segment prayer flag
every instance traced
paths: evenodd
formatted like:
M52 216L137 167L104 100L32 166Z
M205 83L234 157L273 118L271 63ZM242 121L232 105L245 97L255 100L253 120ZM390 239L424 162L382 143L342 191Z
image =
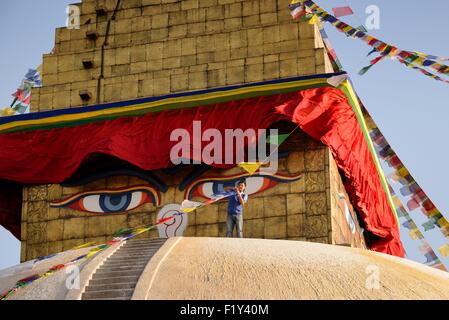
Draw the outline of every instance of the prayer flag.
M313 15L309 21L307 22L310 24L315 24L319 22L319 19L317 15Z
M204 204L200 202L196 202L188 200L184 200L181 204L181 208L180 211L184 213L190 213L194 211L198 208L202 207Z
M435 224L434 221L430 220L426 222L421 226L423 226L426 232L435 228Z
M409 233L410 238L412 238L414 240L422 239L423 238L421 232L417 229L413 229L415 230L411 230Z
M439 251L444 258L449 257L449 244L447 244L439 248Z
M369 32L368 31L365 27L364 25L361 25L356 28L356 29L365 33Z
M237 165L246 171L251 175L253 175L263 164L263 162L243 162Z
M269 144L278 145L278 146L282 144L289 136L289 134L282 134L278 135L271 135L267 137L267 141Z
M340 7L332 8L332 10L334 14L335 17L340 18L338 17L348 16L354 14L353 10L348 6L344 6L346 7Z
M301 7L297 7L291 11L291 14L294 20L297 20L301 18L306 15L306 11Z

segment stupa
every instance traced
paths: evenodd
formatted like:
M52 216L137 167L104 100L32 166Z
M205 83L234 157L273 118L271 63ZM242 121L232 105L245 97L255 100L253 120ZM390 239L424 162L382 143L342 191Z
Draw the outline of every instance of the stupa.
M117 230L159 224L134 239L113 244L82 266L81 289L66 292L62 288L65 274L33 282L17 298L39 298L35 293L48 287L49 299L178 298L209 298L420 298L449 296L444 286L427 289L437 282L448 283L444 272L402 261L404 256L395 206L381 170L359 101L345 72L338 71L316 24L294 21L287 9L289 0L83 0L78 6L80 14L80 29L57 28L54 52L43 56L42 87L33 89L30 114L0 118L0 222L22 242L21 266L6 271L0 279L3 291L26 275L87 253L90 249L69 250L86 243L107 244ZM259 292L248 291L236 296L231 290L215 295L200 283L190 285L201 290L176 291L166 272L177 272L170 257L177 255L176 261L185 261L187 271L195 264L210 265L212 257L237 259L239 248L247 248L240 254L244 264L253 261L255 270L276 261L287 264L282 255L299 263L292 270L303 267L319 278L312 267L329 258L345 261L343 265L322 265L323 269L349 272L357 266L360 280L368 265L379 263L389 277L388 287L401 277L411 279L413 273L426 279L421 285L426 288L424 295L400 292L364 291L365 282L318 295L303 290ZM193 135L196 123L201 123L201 132L213 129L222 134L227 130L275 129L288 139L276 145L279 157L276 172L265 173L262 167L251 173L237 163L206 163L197 157L208 146L208 141L187 143L188 156L172 161L171 152L176 143L170 135L178 129ZM216 192L233 186L242 179L246 179L249 198L244 211L244 237L249 239L218 239L226 235L226 200L213 203L188 214L183 214L180 206L183 200L208 202ZM255 252L265 247L269 253L259 262ZM394 272L403 263L412 273L403 275ZM153 277L162 260L167 266L158 278ZM227 272L223 265L220 270L211 270L212 278ZM166 223L158 223L174 213L181 213ZM352 259L358 263L352 267L345 263ZM399 257L387 257L368 250ZM244 163L251 161L244 155Z

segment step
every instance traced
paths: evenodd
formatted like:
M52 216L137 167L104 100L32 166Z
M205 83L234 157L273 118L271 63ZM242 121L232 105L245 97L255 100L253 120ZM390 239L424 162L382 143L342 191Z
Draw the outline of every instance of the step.
M107 261L113 260L112 261L127 259L129 260L130 259L134 261L144 260L147 259L147 260L153 256L154 254L136 255L130 255L123 254L119 255L114 255L108 258Z
M164 244L166 241L167 240L161 241L142 241L132 240L134 241L127 242L121 247L130 246L141 246L156 245L160 246Z
M143 263L147 263L151 257L143 257L138 259L134 258L127 257L123 256L125 257L113 258L111 258L104 262L107 263L112 263L116 264L119 263L126 264Z
M97 271L92 277L92 279L102 278L111 277L117 277L134 276L139 276L142 272L144 270L140 269L139 270L131 271L123 270L125 271L117 271L101 270Z
M160 249L162 247L158 246L154 246L156 247L150 246L152 247L145 247L137 248L139 247L131 248L132 247L125 248L118 250L117 253L120 252L133 252L150 251L156 251Z
M144 241L136 242L132 241L134 242L128 242L123 245L122 248L127 247L134 247L151 246L161 246L167 241L148 241L142 242Z
M129 297L118 297L116 298L103 298L87 299L83 298L83 300L93 300L97 301L98 299L98 301L103 300L107 301L112 300L131 300L131 298Z
M125 252L136 253L143 252L156 251L161 248L159 247L150 248L148 247L144 247L136 249L134 248L122 248L115 253Z
M144 269L148 263L147 262L141 263L120 263L116 263L106 262L100 267L103 268L139 268L137 267Z
M120 263L122 264L116 263L118 264L105 264L101 266L102 267L97 270L107 270L105 269L111 270L115 269L120 270L125 270L138 269L140 268L141 270L145 269L147 265L146 263L138 264L126 264Z
M153 254L159 250L159 248L144 248L137 250L129 250L125 248L126 249L122 249L114 253L117 254L124 254L122 253L138 255L144 253L144 254L153 253Z
M120 252L122 250L142 250L151 249L156 250L160 248L161 246L162 245L158 245L148 244L149 245L129 246L124 246L120 248Z
M132 251L149 250L156 250L160 249L161 245L141 245L137 246L124 246L119 249L119 251L124 251L124 250L128 251Z
M148 259L155 255L153 254L155 253L148 253L136 254L118 253L120 254L115 254L111 257L110 257L111 259L126 258L135 260L136 259L144 258Z
M134 289L136 284L135 282L129 282L127 283L116 283L112 284L94 285L90 285L86 287L86 292L95 291L113 290L124 289Z
M113 260L111 261L127 259L131 259L134 261L144 260L147 259L151 258L154 254L149 254L135 255L119 254L121 255L115 254L114 255L108 258L107 261Z
M164 242L168 240L165 238L156 238L154 239L131 239L126 242L127 244L130 243L135 243L144 242L146 243L151 242L155 243L156 242Z
M102 266L111 265L126 265L130 266L141 265L146 265L148 261L146 260L148 259L141 259L141 261L134 259L127 261L129 260L122 262L118 262L117 259L115 261L110 259L107 259L103 264Z
M123 253L139 254L143 252L147 253L152 252L156 252L161 248L159 247L150 248L146 247L141 247L143 248L136 249L124 248L119 250L115 252L116 254Z
M106 299L112 298L125 297L130 299L131 298L134 291L134 289L120 289L116 290L112 290L94 291L85 292L82 297L84 301L85 300L103 298L108 298Z
M130 282L137 283L137 282L140 277L140 275L127 275L129 276L115 277L98 277L89 281L88 286L93 285L95 286L98 285L114 284L119 283L126 283Z
M126 271L141 270L145 269L146 265L108 265L106 266L104 265L99 268L98 267L97 272L100 271L108 270L113 271Z
M126 250L122 250L115 252L113 256L122 255L124 254L129 255L137 255L135 256L143 255L147 255L156 253L159 249L150 249L132 250L128 250L124 249Z
M160 242L156 243L152 242L153 243L125 243L122 247L121 245L120 249L125 248L141 248L156 247L160 247L166 242Z
M142 270L146 267L145 265L137 266L120 266L122 265L116 266L111 266L107 265L109 266L102 266L99 270L98 268L97 272L106 270L111 271L126 271L130 272L137 271L144 271Z

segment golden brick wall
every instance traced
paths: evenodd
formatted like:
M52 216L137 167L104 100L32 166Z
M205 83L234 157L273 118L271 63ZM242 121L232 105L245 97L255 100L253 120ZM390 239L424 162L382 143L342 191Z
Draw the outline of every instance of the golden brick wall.
M44 55L42 71L43 87L33 90L32 111L39 111L65 108L167 94L171 93L313 74L333 72L315 26L293 21L287 7L291 0L185 0L181 1L167 0L122 0L114 20L108 22L118 0L85 0L79 5L81 12L81 26L79 30L63 28L56 29L55 53ZM80 90L88 90L92 97L89 101L82 101L79 95ZM108 16L98 17L95 9L102 6L108 10ZM85 33L94 31L98 33L97 40L89 40ZM86 59L93 61L93 69L85 69L82 62Z

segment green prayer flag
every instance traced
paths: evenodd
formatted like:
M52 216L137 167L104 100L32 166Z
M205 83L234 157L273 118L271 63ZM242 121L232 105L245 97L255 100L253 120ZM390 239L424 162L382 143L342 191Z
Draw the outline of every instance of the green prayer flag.
M272 135L267 137L267 143L277 145L279 146L280 145L289 137L289 134L281 134L279 135Z
M428 221L422 225L424 228L426 232L435 228L435 224L434 221L430 220L431 221Z
M15 105L13 109L17 111L16 112L20 114L24 114L27 110L28 106L18 103L20 104Z
M367 33L368 31L365 27L364 25L361 25L356 28L356 29L363 32Z
M298 20L301 22L307 22L313 18L314 16L314 15L312 12L311 14L307 14L303 16Z
M360 75L364 75L365 73L369 71L369 70L372 66L373 65L368 65L370 66L367 66L361 69L358 74Z

